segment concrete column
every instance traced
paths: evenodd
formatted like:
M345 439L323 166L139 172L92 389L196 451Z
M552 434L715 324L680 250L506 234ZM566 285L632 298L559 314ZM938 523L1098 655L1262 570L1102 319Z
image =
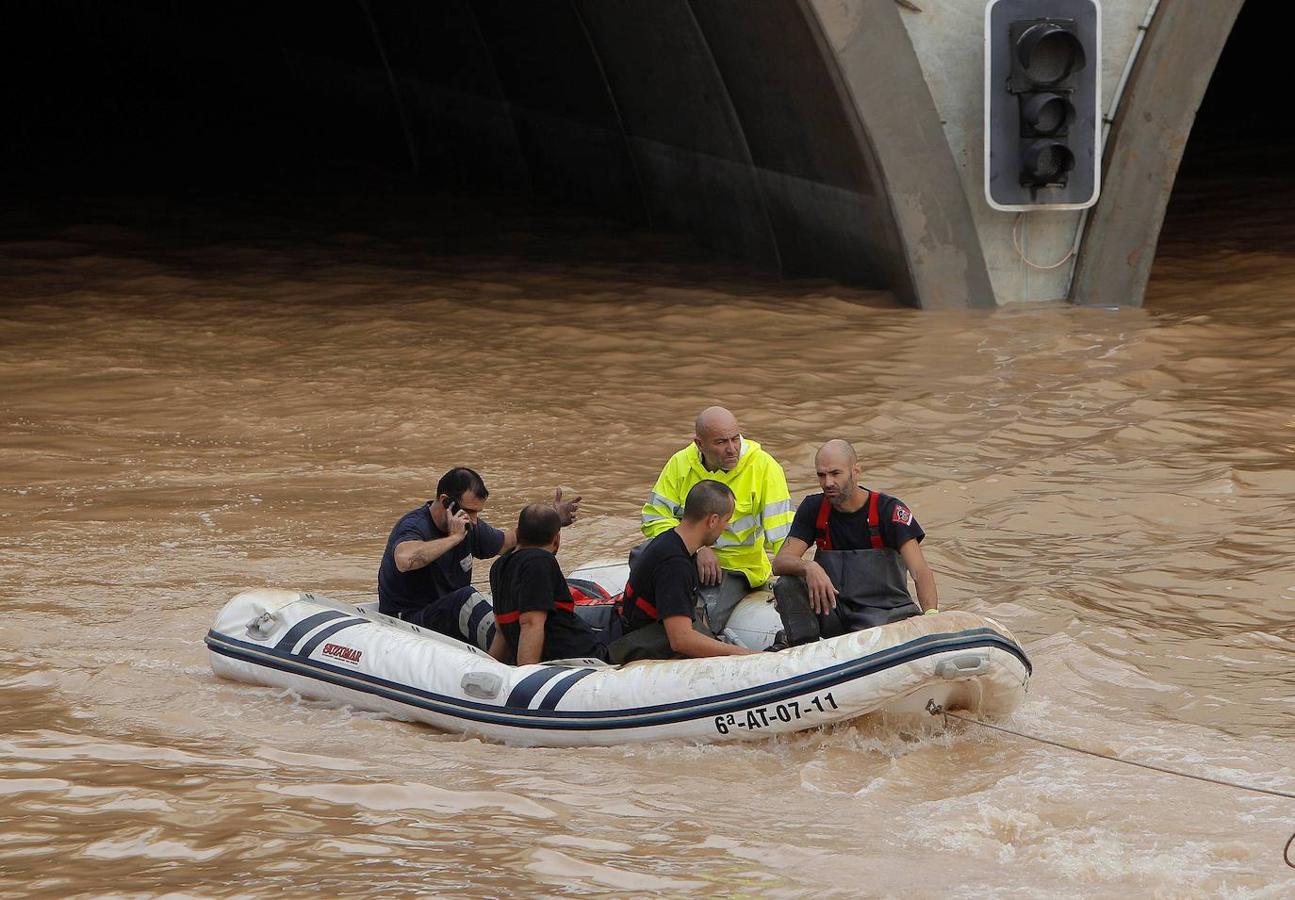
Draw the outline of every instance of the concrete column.
M979 238L997 302L1066 300L1074 261L1071 253L1082 214L1070 211L1054 212L1007 213L993 210L985 200L983 185L983 118L984 16L987 0L919 0L897 4L939 114ZM1121 74L1151 0L1104 0L1102 7L1103 51L1102 79L1103 109L1108 109ZM1172 5L1189 5L1177 0L1165 0Z
M897 252L913 286L914 304L927 308L995 306L995 301L975 223L940 118L895 0L864 0L848 4L826 0L813 0L812 6L849 98L856 125L856 139L872 152L881 185L877 200L887 203L898 242Z
M1199 6L1176 0L1163 0L1149 31L1106 146L1103 196L1088 218L1071 291L1073 303L1088 305L1142 305L1166 208L1194 119L1243 0L1211 0L1207 15Z
M740 0L692 0L691 5L742 127L778 247L783 273L790 277L828 277L891 290L901 302L917 306L921 302L904 259L891 211L881 188L876 160L861 140L853 108L811 9L801 3Z

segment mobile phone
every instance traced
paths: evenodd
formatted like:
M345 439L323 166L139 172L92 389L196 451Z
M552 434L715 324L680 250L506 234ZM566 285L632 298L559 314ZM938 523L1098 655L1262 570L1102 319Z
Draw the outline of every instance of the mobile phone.
M456 515L463 510L457 501L447 499L442 501L443 506L451 516ZM474 526L473 522L469 520L466 524L467 529L471 530Z

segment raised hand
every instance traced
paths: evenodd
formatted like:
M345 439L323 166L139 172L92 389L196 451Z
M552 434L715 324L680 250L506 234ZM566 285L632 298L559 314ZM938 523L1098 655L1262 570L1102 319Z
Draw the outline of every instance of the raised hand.
M563 527L572 524L577 517L582 496L576 495L574 499L564 500L562 488L558 487L555 492L554 505L559 514Z

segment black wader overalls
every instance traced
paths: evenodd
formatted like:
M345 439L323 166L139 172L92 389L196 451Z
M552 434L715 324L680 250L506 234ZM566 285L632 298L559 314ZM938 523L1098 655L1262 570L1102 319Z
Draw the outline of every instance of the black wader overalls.
M831 505L827 496L823 497L816 522L816 560L838 591L836 607L826 615L817 615L811 610L806 580L800 577L782 576L775 583L774 593L788 644L795 645L890 623L920 614L920 610L907 590L907 570L898 551L884 546L879 521L877 492L869 491L867 519L871 549L839 550L833 548L829 524Z

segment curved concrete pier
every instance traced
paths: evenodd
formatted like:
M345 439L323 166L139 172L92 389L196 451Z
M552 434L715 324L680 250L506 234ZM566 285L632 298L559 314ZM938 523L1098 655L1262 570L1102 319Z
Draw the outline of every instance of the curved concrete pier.
M1199 8L1182 3L1162 2L1132 72L1127 90L1109 136L1104 157L1104 194L1087 220L1069 297L1079 305L1141 305L1165 212L1192 125L1218 60L1244 0L1213 0L1209 15L1202 15Z

